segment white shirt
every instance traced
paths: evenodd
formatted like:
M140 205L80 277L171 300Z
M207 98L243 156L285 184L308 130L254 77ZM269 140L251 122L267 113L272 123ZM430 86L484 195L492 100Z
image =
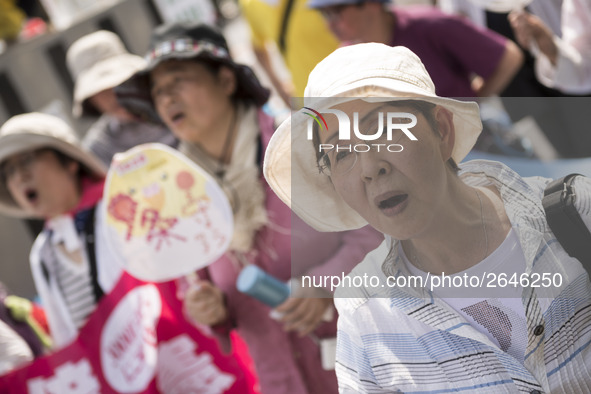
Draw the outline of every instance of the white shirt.
M513 277L518 284L521 275L525 272L526 264L516 233L511 228L502 244L481 262L465 270L449 276L450 282L443 281L443 286L433 289L433 295L441 299L461 315L476 329L485 335L500 348L523 363L527 341L527 327L525 311L521 297L522 287L496 280L502 273L509 281ZM496 286L483 289L466 286L460 288L453 285L453 279L466 277L487 278L486 282ZM426 278L427 273L419 269L410 262L400 246L400 255L409 270L412 274Z

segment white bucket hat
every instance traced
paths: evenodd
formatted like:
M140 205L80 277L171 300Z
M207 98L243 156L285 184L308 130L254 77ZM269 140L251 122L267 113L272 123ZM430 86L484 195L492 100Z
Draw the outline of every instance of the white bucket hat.
M458 163L466 156L475 143L482 128L477 103L438 97L435 93L435 87L423 64L415 54L405 47L395 47L374 43L366 43L339 48L318 64L310 74L304 100L305 106L326 109L351 99L373 97L369 101L421 100L442 106L452 112L455 131L455 143L451 157ZM296 112L279 126L271 139L266 151L264 163L264 174L273 191L300 217L318 231L343 231L359 228L367 224L361 216L347 205L335 190L330 179L318 170L315 146L306 137L309 118L303 109Z
M104 178L106 174L106 168L93 154L83 149L77 136L69 125L57 117L40 113L29 113L15 116L4 123L0 129L0 165L11 156L21 153L43 148L50 148L60 152L83 165L90 173L98 178ZM11 196L3 180L0 183L0 213L18 217L32 217L29 213L21 209Z
M66 58L68 68L75 82L74 93L73 114L77 117L84 115L96 114L96 110L87 104L86 100L92 96L104 90L116 87L137 72L145 67L146 63L142 57L131 54L126 50L122 41L117 35L109 31L102 30L84 36L73 43L68 50Z

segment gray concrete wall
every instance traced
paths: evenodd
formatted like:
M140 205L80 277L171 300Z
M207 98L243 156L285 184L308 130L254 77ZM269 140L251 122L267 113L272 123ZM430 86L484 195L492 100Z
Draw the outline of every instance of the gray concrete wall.
M28 255L32 244L32 237L29 230L24 221L6 217L0 215L0 280L7 286L9 290L18 295L30 298L34 297L36 293L32 279L31 274Z

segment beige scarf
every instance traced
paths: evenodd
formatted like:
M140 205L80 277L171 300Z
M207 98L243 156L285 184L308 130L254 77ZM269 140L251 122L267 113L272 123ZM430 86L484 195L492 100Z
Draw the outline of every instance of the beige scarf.
M260 177L260 169L257 160L258 143L260 132L257 116L257 109L253 107L247 108L240 106L237 109L237 130L231 157L229 164L223 165L211 157L198 145L183 141L179 145L179 150L214 177L227 196L234 212L234 233L229 247L230 251L245 253L252 249L256 232L267 223L268 219L264 204L265 200L264 189ZM226 171L221 179L217 174L220 170Z

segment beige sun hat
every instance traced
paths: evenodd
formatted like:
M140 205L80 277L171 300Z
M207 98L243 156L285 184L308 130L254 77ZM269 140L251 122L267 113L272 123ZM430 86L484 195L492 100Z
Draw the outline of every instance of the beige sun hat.
M101 30L82 37L73 43L68 50L66 58L68 68L75 82L74 93L73 114L77 117L84 115L97 114L95 109L86 102L88 98L104 90L116 87L137 72L145 67L146 63L142 57L128 53L121 39L117 35L109 31Z
M339 48L318 64L310 74L305 92L304 102L306 107L327 109L337 104L356 98L372 98L366 101L418 100L430 102L444 107L454 114L455 140L452 157L458 163L465 157L474 145L482 129L477 103L438 97L435 93L435 87L423 64L415 54L405 47L395 47L374 43L366 43ZM266 151L264 163L264 175L274 192L300 217L318 231L342 231L360 228L368 223L348 205L336 192L329 177L319 172L314 144L306 138L308 121L312 118L302 108L281 124L271 139Z
M7 159L13 155L43 148L52 148L82 164L89 172L98 178L106 177L106 168L93 154L83 149L77 136L69 125L57 117L40 113L29 113L15 116L4 123L0 129L0 166ZM11 196L3 180L0 183L0 213L18 217L33 217L28 213L20 208Z

